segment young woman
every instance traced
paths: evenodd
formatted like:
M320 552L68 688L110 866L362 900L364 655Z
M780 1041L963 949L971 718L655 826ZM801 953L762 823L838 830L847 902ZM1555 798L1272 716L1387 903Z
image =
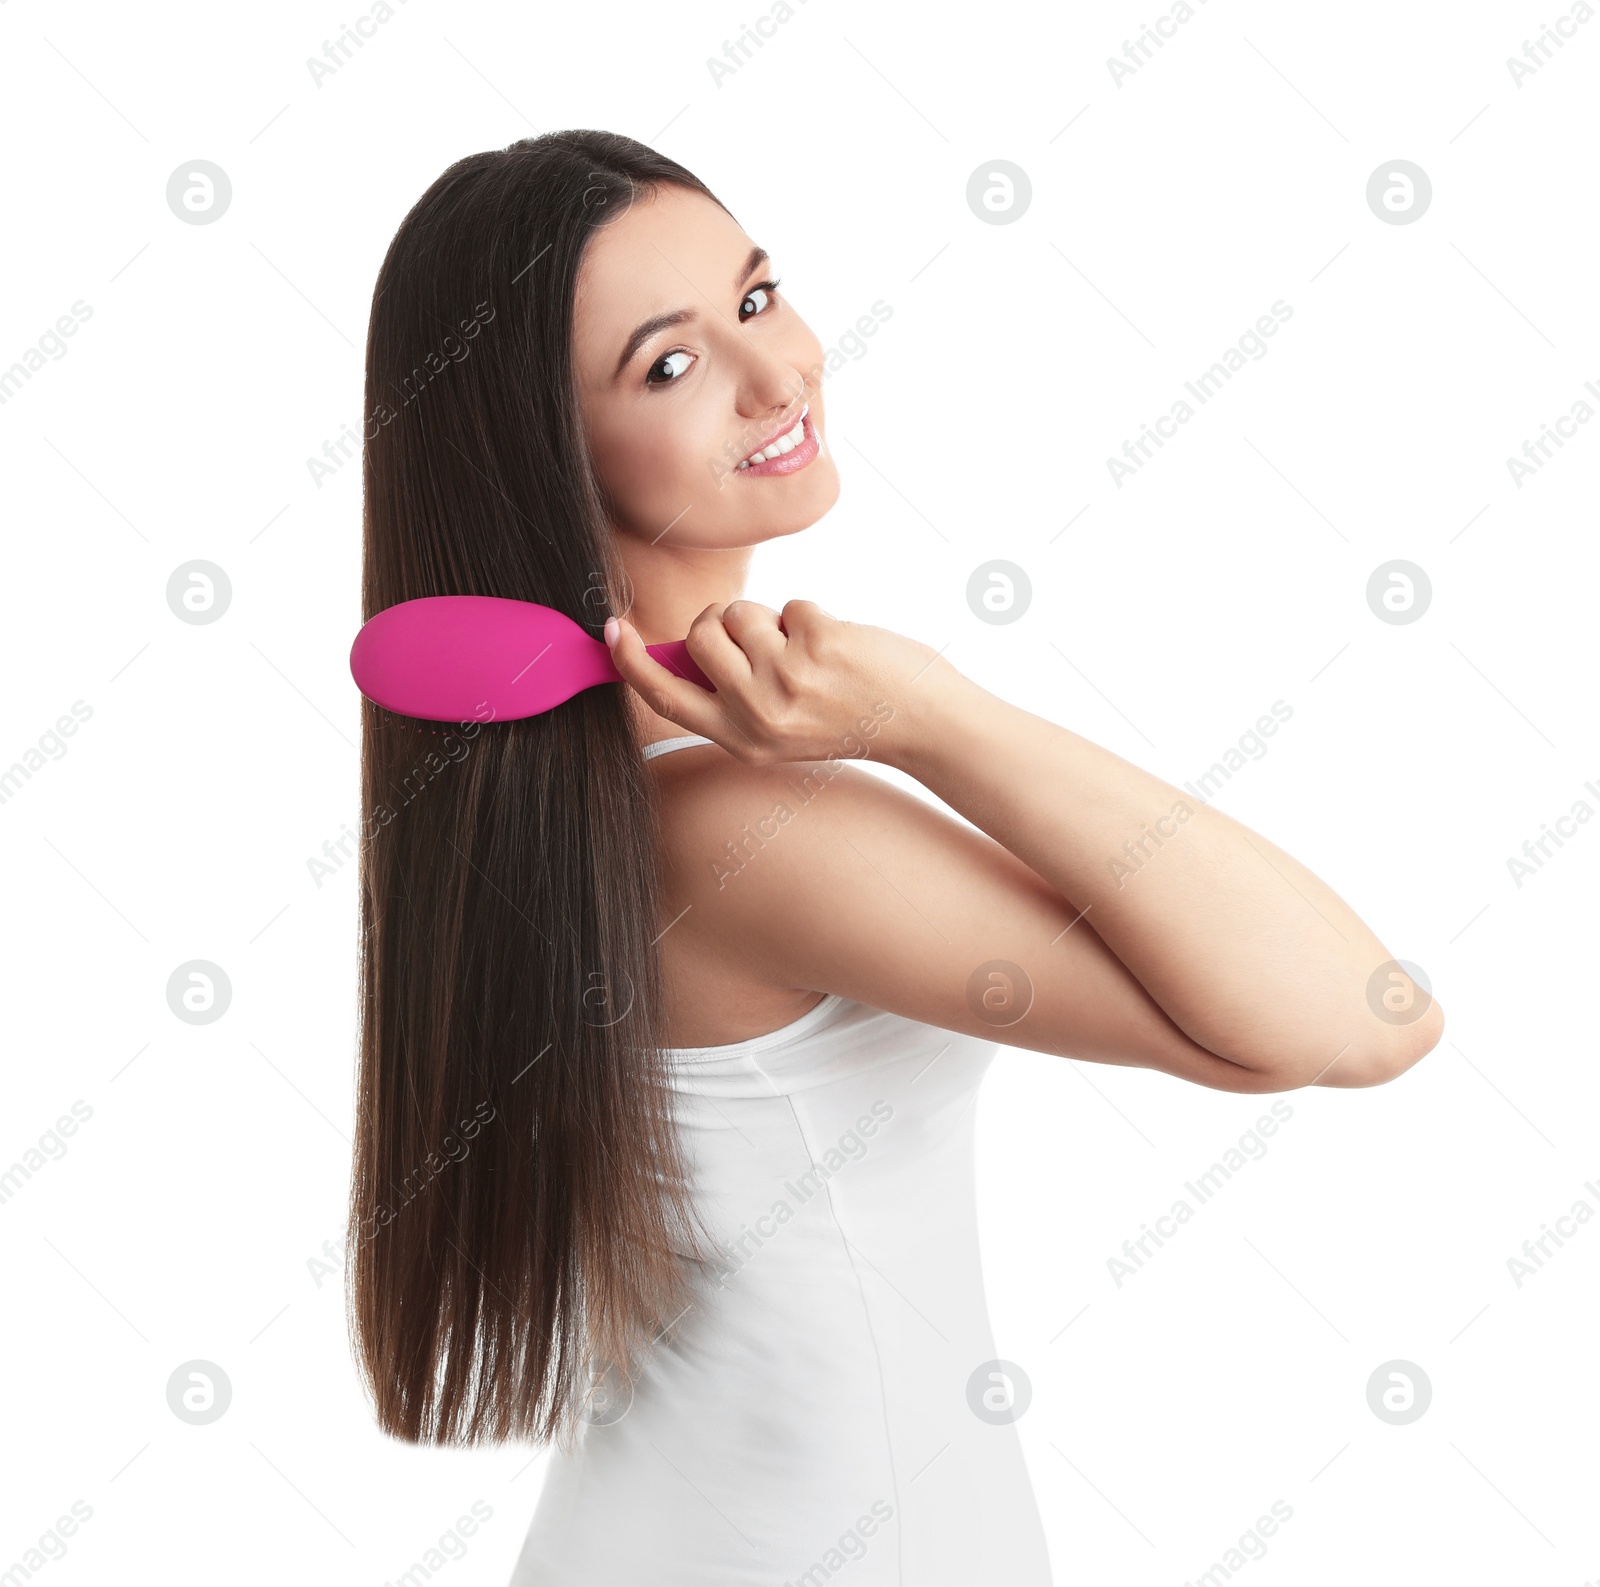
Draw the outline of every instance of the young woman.
M553 605L608 641L620 676L538 717L448 731L364 706L361 1069L349 1247L354 1338L382 1428L412 1442L555 1441L515 1583L819 1583L849 1564L849 1584L1047 1583L1047 1552L1015 1429L1017 1385L989 1330L974 1226L973 1099L997 1045L1139 1067L1236 1093L1381 1084L1438 1042L1442 1013L1333 890L1265 838L1084 738L994 697L925 644L791 600L780 613L740 598L755 545L815 524L840 491L826 436L821 346L779 288L774 263L692 174L632 139L567 131L461 160L438 179L401 224L378 277L368 344L364 614L431 594L494 595ZM685 637L714 694L658 665L644 646ZM966 823L847 761L871 757L913 776Z

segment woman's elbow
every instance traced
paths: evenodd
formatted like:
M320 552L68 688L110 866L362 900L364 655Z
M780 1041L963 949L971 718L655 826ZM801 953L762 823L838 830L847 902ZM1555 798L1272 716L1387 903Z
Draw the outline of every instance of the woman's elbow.
M1406 1024L1381 1027L1362 1042L1352 1041L1330 1059L1309 1058L1285 1067L1278 1072L1286 1090L1315 1085L1338 1088L1366 1088L1389 1083L1413 1067L1438 1044L1444 1029L1444 1014L1438 1001L1432 999L1420 1017Z

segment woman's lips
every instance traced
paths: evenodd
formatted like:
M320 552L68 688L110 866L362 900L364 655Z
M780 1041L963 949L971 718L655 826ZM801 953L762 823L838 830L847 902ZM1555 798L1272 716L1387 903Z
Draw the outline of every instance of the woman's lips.
M734 477L746 477L789 474L803 468L820 455L821 445L808 410L802 420L804 429L803 440L788 452L772 459L733 470Z

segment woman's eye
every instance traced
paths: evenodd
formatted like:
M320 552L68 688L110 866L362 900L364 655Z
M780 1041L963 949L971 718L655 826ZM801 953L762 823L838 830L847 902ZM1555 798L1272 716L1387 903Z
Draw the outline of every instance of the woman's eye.
M757 284L744 298L741 303L741 320L752 317L766 310L775 300L775 290L779 284L776 280ZM744 313L745 307L752 304L757 305L749 315Z
M665 355L652 365L646 376L647 383L658 384L670 383L686 372L692 360L688 353L681 351L675 351ZM665 371L665 378L657 379L658 374Z

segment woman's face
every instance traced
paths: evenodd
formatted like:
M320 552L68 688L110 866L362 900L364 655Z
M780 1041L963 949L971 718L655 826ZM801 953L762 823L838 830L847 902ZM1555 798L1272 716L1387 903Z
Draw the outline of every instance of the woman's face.
M645 196L593 234L580 269L575 314L574 343L581 408L594 465L619 532L667 548L741 548L803 529L818 520L839 497L839 477L823 441L822 350L816 337L771 283L776 275L768 258L720 206L699 193L670 185ZM740 463L777 446L789 451L742 467Z

